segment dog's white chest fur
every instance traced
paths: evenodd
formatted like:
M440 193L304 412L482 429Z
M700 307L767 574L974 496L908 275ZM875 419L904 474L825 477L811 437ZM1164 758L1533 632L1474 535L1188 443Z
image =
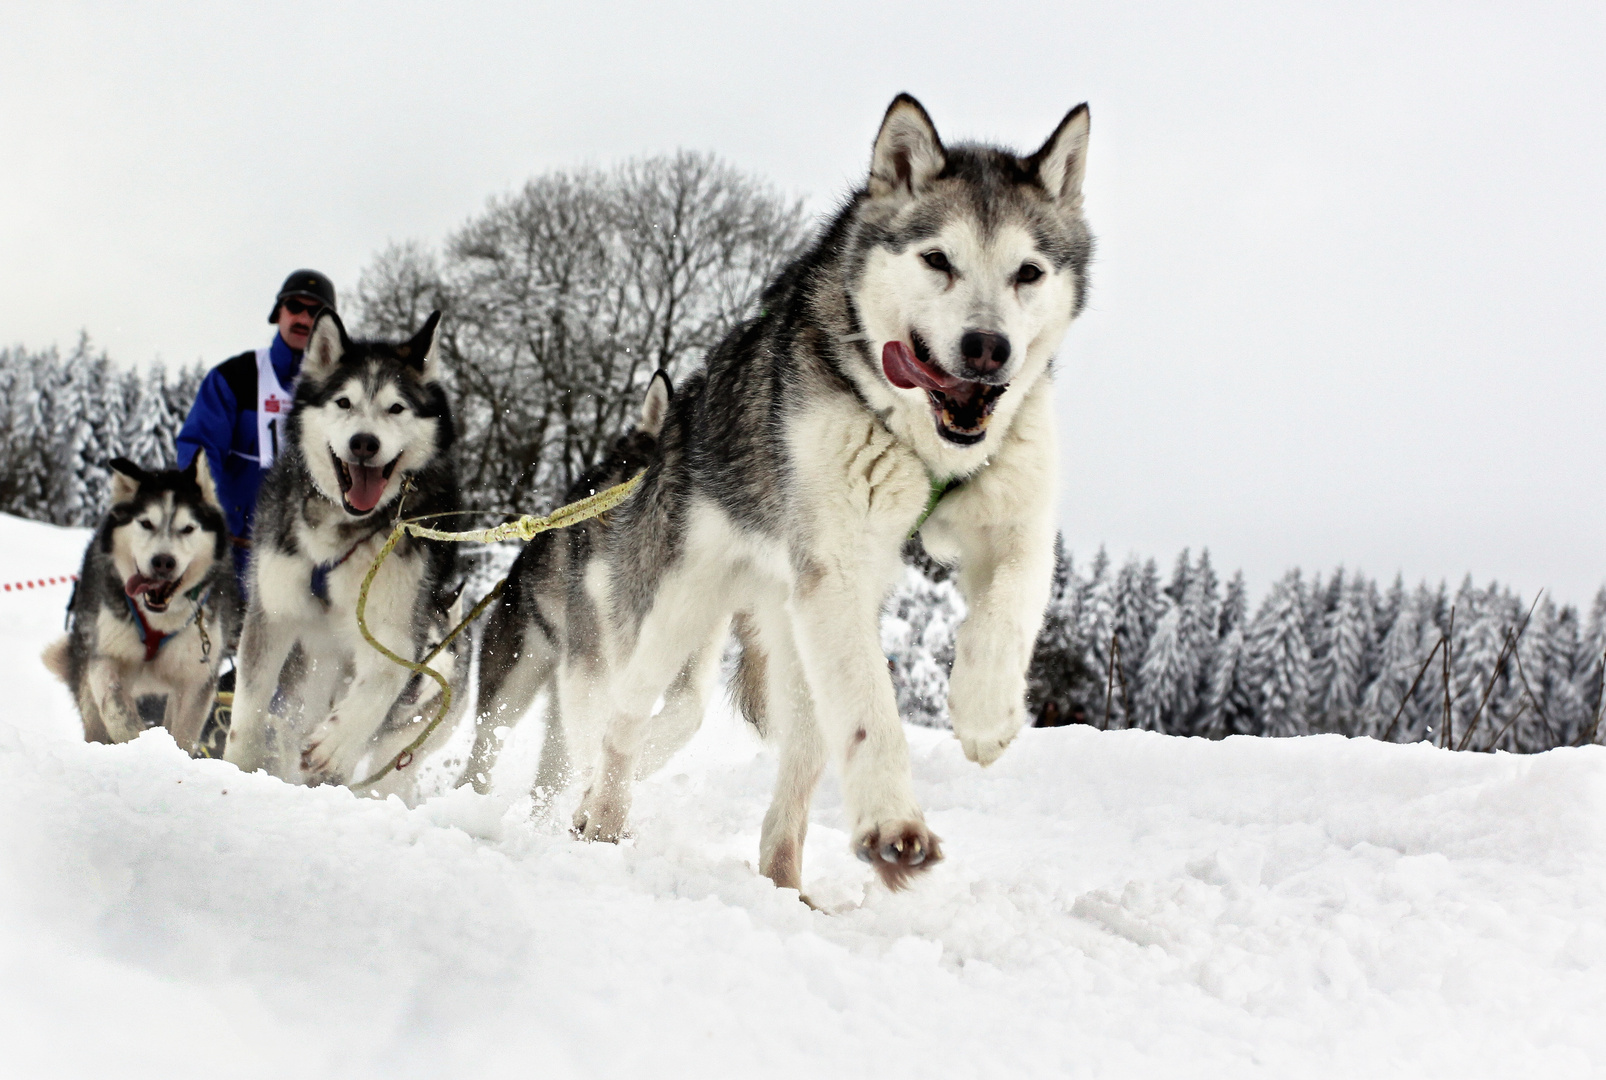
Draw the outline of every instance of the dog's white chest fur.
M809 547L832 546L844 539L883 546L886 538L906 536L920 517L929 496L931 479L919 457L853 400L841 397L814 405L788 425L788 441L803 504L800 509L811 533ZM839 530L848 530L854 537L836 536Z

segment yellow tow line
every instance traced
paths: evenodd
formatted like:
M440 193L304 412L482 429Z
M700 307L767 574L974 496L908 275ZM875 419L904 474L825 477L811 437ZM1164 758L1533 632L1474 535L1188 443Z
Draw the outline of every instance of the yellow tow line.
M545 516L524 516L515 521L487 529L458 532L441 531L418 524L433 515L399 521L374 560L361 585L356 611L358 628L369 645L395 663L434 680L442 692L439 708L423 732L379 771L349 786L354 789L369 787L394 770L406 768L414 754L440 724L450 708L454 692L445 677L427 665L500 596L508 579L502 579L439 644L418 663L408 660L379 643L369 629L364 616L369 589L379 569L405 533L419 538L458 542L494 543L514 539L527 541L546 531L571 526L602 514L620 504L632 493L642 477L640 473L627 481L560 508Z

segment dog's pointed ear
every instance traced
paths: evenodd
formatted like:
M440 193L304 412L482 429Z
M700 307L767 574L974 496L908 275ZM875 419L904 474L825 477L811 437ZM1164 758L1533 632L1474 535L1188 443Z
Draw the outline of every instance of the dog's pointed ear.
M109 462L107 466L111 473L111 495L113 504L130 502L135 498L140 487L148 478L148 474L138 465L126 458L118 457Z
M188 477L198 486L206 503L221 511L222 507L215 485L206 451L198 449L184 473Z
M659 368L650 382L636 430L656 437L661 433L673 395L673 390L669 375L665 370Z
M397 347L397 353L403 363L417 372L422 379L429 380L435 378L438 368L435 362L438 356L438 327L442 313L437 310L432 312L424 324L411 340Z
M332 310L326 308L318 317L304 354L301 372L317 380L322 380L332 373L350 348L350 340L338 315Z
M1049 195L1074 210L1080 208L1089 130L1090 115L1088 105L1084 103L1070 111L1044 145L1028 161L1028 165Z
M908 94L900 94L889 106L874 145L868 189L872 198L906 198L920 194L946 167L946 152L928 115L918 101Z

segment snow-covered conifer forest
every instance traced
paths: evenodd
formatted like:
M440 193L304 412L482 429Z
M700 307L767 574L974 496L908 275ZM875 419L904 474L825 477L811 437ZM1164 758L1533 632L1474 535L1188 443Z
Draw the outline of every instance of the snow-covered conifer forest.
M1395 578L1386 584L1342 566L1326 574L1290 570L1253 606L1241 572L1223 582L1207 551L1179 553L1167 577L1154 560L1130 559L1117 568L1102 549L1083 564L1061 550L1052 595L1031 670L1030 701L1039 727L1078 723L1218 738L1236 734L1279 736L1331 733L1400 742L1426 741L1454 749L1530 753L1597 741L1606 645L1606 588L1596 594L1587 616L1547 595L1526 598L1493 582L1480 586L1467 575L1456 589ZM905 718L945 728L946 676L964 603L941 569L916 556L886 608L882 643L892 662Z
M110 488L106 463L119 455L152 467L173 461L175 441L205 370L198 364L171 374L161 365L140 369L115 367L104 351L97 351L84 333L65 356L54 346L33 352L21 346L0 349L0 512L61 525L90 526L104 513Z

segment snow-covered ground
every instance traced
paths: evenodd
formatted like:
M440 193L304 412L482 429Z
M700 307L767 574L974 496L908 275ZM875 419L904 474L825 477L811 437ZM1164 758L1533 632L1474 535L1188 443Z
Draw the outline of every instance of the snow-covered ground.
M721 707L689 749L640 789L633 840L616 847L572 842L553 824L532 824L518 791L532 770L537 723L519 731L499 779L508 797L454 792L412 809L331 789L303 789L182 755L161 731L116 748L83 744L71 704L36 659L60 621L65 588L0 595L7 709L0 721L0 1065L4 1076L677 1077L1587 1077L1606 1071L1606 748L1566 749L1527 759L1322 738L1209 742L1079 728L1029 732L989 771L968 764L945 733L910 727L916 788L949 857L906 894L886 893L847 852L838 797L829 780L817 802L804 867L817 913L752 870L774 759ZM75 571L84 534L0 518L0 580Z

